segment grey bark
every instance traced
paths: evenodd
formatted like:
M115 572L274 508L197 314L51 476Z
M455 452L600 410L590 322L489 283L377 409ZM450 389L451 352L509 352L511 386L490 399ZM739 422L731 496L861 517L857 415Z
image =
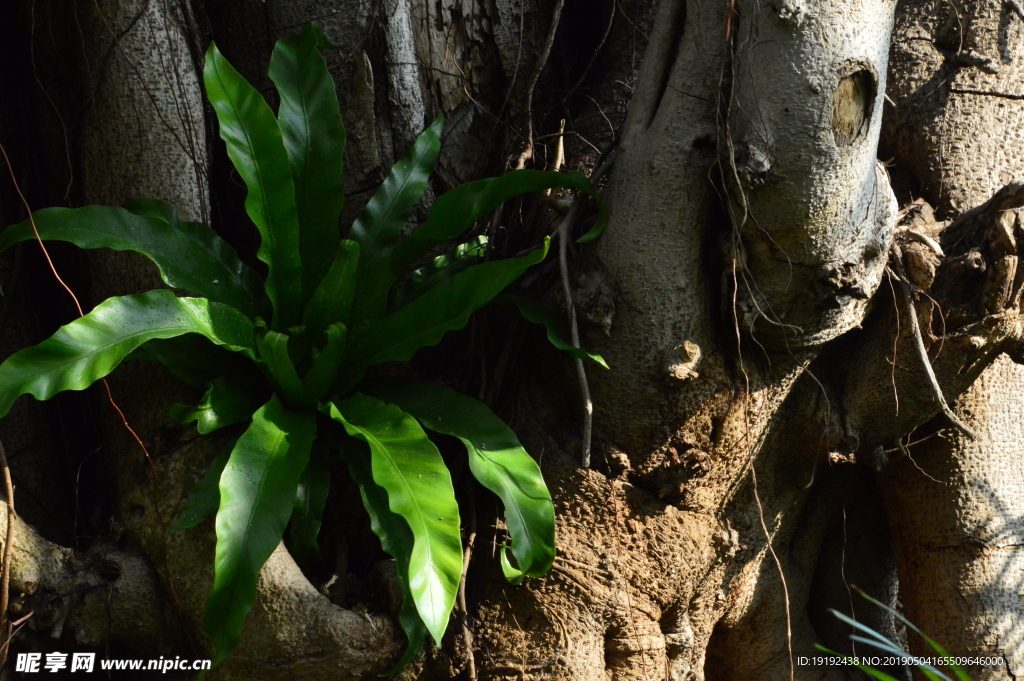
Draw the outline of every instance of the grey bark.
M571 53L573 5L542 0L249 3L191 5L150 1L107 4L80 10L89 84L74 185L82 201L112 203L134 195L168 200L189 218L230 220L231 208L216 208L207 169L215 143L202 102L197 63L208 27L242 73L269 94L264 68L274 39L315 18L343 49L329 55L350 136L345 181L352 217L412 137L441 110L450 117L436 191L501 170L535 137L534 167L544 167L544 138L568 117L568 168L589 170L609 150L615 166L602 196L613 218L600 242L575 251L572 268L586 346L604 354L612 370L590 372L596 408L594 471L579 468L572 367L538 353L540 370L519 375L516 426L529 450L539 456L557 505L559 555L550 575L511 589L480 547L469 571L469 635L423 653L402 678L441 679L464 673L470 640L481 679L839 679L844 671L792 666L791 656L811 653L815 640L854 653L824 607L837 607L896 637L894 621L851 600L851 582L893 605L899 599L907 615L956 654L1001 653L1007 665L973 672L983 679L1014 678L1024 665L1019 593L1024 590L1020 432L1022 331L1016 245L1024 235L1011 212L1021 205L1019 43L1024 37L1014 5L985 0L960 3L661 0L611 3L591 59ZM16 566L20 581L57 594L84 584L83 595L61 600L62 616L83 644L137 646L157 637L180 649L206 645L198 624L212 574L212 530L205 525L168 539L163 530L222 441L190 438L166 419L166 406L195 397L146 367L127 367L113 391L152 450L153 470L116 421L104 425L124 546L101 544L75 555L18 526L36 560ZM370 678L396 657L401 641L390 616L341 608L320 592L281 547L261 575L260 594L239 653L216 673L222 678ZM134 259L108 257L91 261L94 297L155 286L152 269ZM96 628L96 597L105 588L120 602L143 602L153 629ZM915 314L943 395L979 437L965 440L945 420L906 323ZM913 306L903 302L888 264L913 286ZM502 212L494 233L530 227ZM946 226L923 203L897 214L896 208L923 195ZM97 567L122 566L113 582ZM879 140L893 180L877 161ZM530 215L552 222L543 205ZM903 260L889 256L895 238Z

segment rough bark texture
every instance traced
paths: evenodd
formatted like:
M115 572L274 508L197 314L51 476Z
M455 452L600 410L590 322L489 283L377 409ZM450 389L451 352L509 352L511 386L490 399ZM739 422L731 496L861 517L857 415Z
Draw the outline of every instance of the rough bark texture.
M539 458L558 510L558 557L550 575L511 588L480 540L469 575L467 627L419 656L402 679L467 678L471 653L480 679L648 680L853 679L836 667L793 666L818 643L860 654L825 608L842 610L895 639L906 634L890 617L856 599L852 584L895 606L955 654L1002 654L1004 666L969 670L978 679L1011 679L1024 674L1024 519L1024 381L1018 247L1024 233L1015 211L1024 204L1024 88L1019 69L1024 20L1016 2L805 1L355 0L167 2L125 0L43 11L27 1L0 10L0 32L33 63L30 72L6 54L0 76L0 139L11 151L33 205L115 203L136 196L168 200L187 218L209 221L251 261L256 245L201 92L200 60L209 38L271 99L266 67L273 41L314 18L341 49L328 54L348 131L346 225L415 135L441 111L449 118L433 195L516 164L549 167L563 118L568 169L613 168L601 195L613 218L597 244L572 249L575 298L586 346L604 354L612 369L590 371L596 414L594 470L581 470L576 378L565 362L489 316L435 351L414 370L471 385L515 425L528 449ZM208 648L199 623L212 577L213 531L209 524L167 538L166 528L223 440L193 436L167 418L167 406L197 397L148 365L123 368L112 391L150 451L151 465L98 392L45 408L22 401L0 430L28 494L56 470L62 490L106 480L113 502L84 497L94 516L78 527L77 502L25 501L25 515L41 532L19 520L13 601L22 612L42 599L57 604L30 620L23 646L46 647L45 637L151 657L166 652L201 657ZM212 678L369 679L396 658L402 643L388 598L388 568L342 482L330 504L334 527L324 537L337 562L326 574L303 574L282 545L264 569L241 649ZM0 300L2 356L44 337L70 314L29 243L0 259L0 283L16 294ZM85 262L57 249L58 264L91 300L157 286L154 269L139 259L100 254ZM513 252L546 230L558 209L543 203L502 209L486 226L496 248ZM500 541L503 523L491 497L469 491L479 510L481 533ZM551 266L530 276L524 291L558 300ZM7 189L0 193L3 224L23 217ZM953 427L934 382L973 437ZM57 422L71 437L36 439ZM35 118L8 103L20 97L41 113Z
M721 150L731 221L738 234L728 246L732 283L738 298L733 305L742 325L754 339L783 349L819 345L859 325L884 270L897 207L885 171L876 160L894 3L869 0L862 2L740 3L733 41L735 51L726 76L732 79L731 92L719 119L726 132Z
M986 369L956 402L955 409L978 435L973 441L955 433L932 438L910 449L916 463L941 483L929 480L905 460L881 476L897 550L904 606L909 618L960 651L1003 653L1007 662L1001 667L967 670L977 679L1014 679L1024 674L1024 629L1020 597L1024 575L1024 450L1019 432L1024 369L1004 356ZM894 74L891 89L897 111L887 140L926 198L943 214L954 215L981 203L1000 186L1024 174L1021 140L1021 70L1022 18L1010 4L971 2L959 6L955 14L939 3L905 3L892 48ZM998 244L967 242L985 253L987 266L1004 271L1010 262L1016 268L1016 247L1009 251ZM1016 216L1013 212L1001 215L993 230L1021 238ZM1008 304L1019 305L1019 296ZM988 335L979 336L988 345Z

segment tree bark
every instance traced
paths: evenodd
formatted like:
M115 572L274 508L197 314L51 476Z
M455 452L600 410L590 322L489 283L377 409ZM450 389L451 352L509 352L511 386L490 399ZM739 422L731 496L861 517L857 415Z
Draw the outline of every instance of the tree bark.
M439 0L319 0L302 3L119 1L59 11L23 1L0 10L0 26L10 45L34 55L30 72L6 54L0 82L0 132L35 208L153 198L169 201L185 217L211 223L252 261L256 246L201 90L201 55L211 37L249 80L272 98L266 67L274 40L315 19L340 49L327 54L348 131L345 224L357 215L394 160L440 111L449 118L438 173L418 220L443 190L518 165L548 169L563 118L567 169L612 171L599 180L611 225L593 246L572 246L571 278L585 347L602 353L612 369L588 369L595 412L593 469L580 467L582 404L571 367L494 314L449 340L414 370L474 388L514 424L528 450L538 457L556 502L558 557L549 576L509 587L480 538L469 569L467 626L420 656L400 679L469 678L470 654L480 679L846 679L842 667L796 665L817 643L865 655L825 608L841 610L893 638L906 635L894 619L855 598L851 584L896 607L955 655L1003 655L1002 666L967 669L978 679L1011 679L1024 673L1024 636L1018 594L1024 591L1024 452L1020 451L1024 342L1017 263L1024 152L1019 52L1024 22L1016 1L614 0ZM141 364L124 366L110 388L149 452L144 454L99 390L50 410L24 404L0 428L27 480L57 469L66 489L77 483L54 443L34 457L32 439L55 418L67 428L92 421L106 467L85 467L117 492L88 527L102 537L88 543L45 518L78 511L31 501L17 527L13 602L23 609L59 593L58 606L28 621L37 638L136 652L203 656L209 647L199 623L212 578L213 529L207 524L170 537L165 530L224 439L194 437L167 418L167 406L197 397L164 374ZM388 567L339 482L329 540L337 561L330 575L303 574L282 545L265 566L241 647L211 678L367 679L387 669L402 645L388 601ZM41 282L50 276L27 243L0 261L0 283L17 294L3 301L2 357L69 320L64 309L27 314L58 295ZM100 253L83 262L58 250L58 260L86 301L159 286L154 269L140 258ZM561 221L555 201L501 210L486 226L497 249L513 253ZM503 523L491 497L470 491L480 511L480 536L500 541ZM554 265L533 275L524 292L559 301ZM21 218L14 196L3 190L0 213L5 224ZM33 119L11 103L17 97L43 113ZM914 653L931 654L921 640L909 637Z

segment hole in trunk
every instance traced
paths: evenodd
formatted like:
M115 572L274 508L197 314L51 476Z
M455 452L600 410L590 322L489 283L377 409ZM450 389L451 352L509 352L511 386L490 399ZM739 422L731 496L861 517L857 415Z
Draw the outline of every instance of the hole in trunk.
M832 128L836 145L840 147L849 146L867 131L871 116L876 93L875 75L868 69L862 68L842 77L834 94Z

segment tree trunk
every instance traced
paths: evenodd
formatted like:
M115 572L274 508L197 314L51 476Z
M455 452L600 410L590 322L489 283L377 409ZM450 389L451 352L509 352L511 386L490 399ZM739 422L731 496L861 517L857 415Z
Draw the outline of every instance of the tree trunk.
M595 245L570 246L573 296L585 347L602 353L612 369L587 369L591 394L581 394L573 367L500 313L482 315L414 367L477 394L514 425L528 451L539 459L556 504L558 557L548 576L510 587L490 554L505 530L493 498L466 485L459 495L475 508L477 540L468 575L466 613L456 613L441 648L424 650L400 678L409 679L847 679L849 667L798 663L819 642L848 654L869 654L826 609L843 611L895 640L907 633L897 619L854 596L853 584L897 609L955 655L1001 657L999 665L965 666L974 679L1012 679L1024 673L1024 450L1024 358L1017 251L1024 194L1023 14L1016 1L774 0L437 0L270 2L122 0L68 7L21 2L0 9L4 67L0 74L0 136L32 208L153 198L171 202L184 217L210 223L252 263L257 245L201 89L201 57L210 39L269 98L266 64L274 41L314 19L341 49L327 54L348 131L345 225L355 217L394 161L439 111L449 117L438 171L417 220L436 194L515 166L551 169L560 143L569 169L593 173L612 221ZM19 509L12 600L20 611L54 602L14 640L15 650L105 649L141 657L210 655L200 616L212 581L212 524L169 536L165 532L225 438L194 436L167 417L169 405L198 397L155 368L132 362L110 380L112 396L147 449L144 453L99 388L44 404L23 401L0 426L16 478ZM210 678L368 679L392 665L403 645L388 592L395 584L349 483L337 482L323 539L336 559L330 574L303 574L282 544L261 573L258 598L239 649ZM41 339L74 314L32 243L0 257L0 358ZM160 285L156 272L140 258L55 248L56 264L86 304ZM563 217L554 201L503 208L486 225L497 250L512 253L551 230ZM552 264L524 283L522 292L566 305ZM584 402L594 403L593 467L582 468ZM2 226L25 217L7 184L0 192ZM932 654L922 639L908 636L914 654ZM909 679L908 669L890 664L888 674Z

